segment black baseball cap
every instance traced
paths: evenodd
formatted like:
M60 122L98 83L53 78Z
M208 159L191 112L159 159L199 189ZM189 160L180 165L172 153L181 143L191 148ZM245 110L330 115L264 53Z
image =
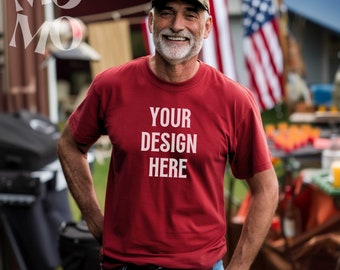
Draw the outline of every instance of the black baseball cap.
M209 12L210 7L209 2L209 0L191 0L188 2L192 2L198 4L200 7ZM170 0L152 0L152 7L157 6L161 4L163 4L168 1Z

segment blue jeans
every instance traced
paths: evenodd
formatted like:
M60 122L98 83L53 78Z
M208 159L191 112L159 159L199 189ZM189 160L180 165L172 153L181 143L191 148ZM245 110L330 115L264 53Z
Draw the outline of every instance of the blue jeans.
M224 261L220 260L213 266L212 270L224 270L223 262ZM127 269L123 266L123 267L120 268L123 270ZM102 267L101 268L102 270Z
M212 269L213 270L224 270L223 261L221 260L217 262Z

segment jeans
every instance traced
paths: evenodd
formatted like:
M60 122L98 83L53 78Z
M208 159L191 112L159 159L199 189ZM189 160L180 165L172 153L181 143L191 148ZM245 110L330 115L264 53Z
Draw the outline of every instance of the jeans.
M223 261L221 260L217 262L212 269L213 270L224 270Z
M212 270L224 270L223 262L224 261L220 260L213 266ZM129 268L127 267L123 266L118 269L120 269L124 270Z

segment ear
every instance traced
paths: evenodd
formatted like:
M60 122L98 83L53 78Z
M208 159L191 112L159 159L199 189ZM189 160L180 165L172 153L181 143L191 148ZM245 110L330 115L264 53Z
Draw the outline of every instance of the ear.
M213 24L212 19L212 18L210 15L209 17L206 21L205 24L205 28L204 39L207 39L212 29Z
M153 25L154 15L152 11L151 10L148 14L148 28L150 33L152 33Z

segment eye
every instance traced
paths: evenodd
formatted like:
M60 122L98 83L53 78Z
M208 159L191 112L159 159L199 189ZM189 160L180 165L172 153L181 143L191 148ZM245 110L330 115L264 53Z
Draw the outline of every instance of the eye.
M193 20L198 18L198 14L194 12L187 12L185 15L186 18L190 20Z
M159 11L161 12L159 13L161 17L168 17L173 15L174 14L173 11L169 10L161 10L163 11Z

